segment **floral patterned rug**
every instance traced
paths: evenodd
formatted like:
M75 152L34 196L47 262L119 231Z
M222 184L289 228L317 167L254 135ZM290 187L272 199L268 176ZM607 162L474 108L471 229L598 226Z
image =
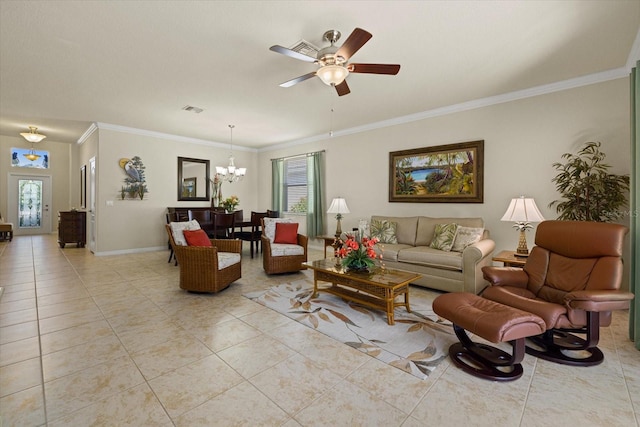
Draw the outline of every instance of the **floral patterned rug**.
M331 294L320 292L316 298L310 298L314 287L307 279L272 287L264 291L250 293L245 296L306 326L317 330L332 338L422 379L426 378L447 355L449 346L457 341L450 322L440 318L432 311L431 304L437 293L411 287L410 296L411 313L407 312L403 306L395 309L395 326L388 325L384 311L369 308L353 302L348 302Z

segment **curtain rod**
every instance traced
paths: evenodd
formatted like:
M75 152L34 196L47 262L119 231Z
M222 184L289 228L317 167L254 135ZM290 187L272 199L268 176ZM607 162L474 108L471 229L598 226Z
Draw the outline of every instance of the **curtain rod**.
M307 156L307 157L312 155L325 152L325 150L321 150L319 151L295 155L277 158L275 158L269 159L272 161L288 159L298 157Z

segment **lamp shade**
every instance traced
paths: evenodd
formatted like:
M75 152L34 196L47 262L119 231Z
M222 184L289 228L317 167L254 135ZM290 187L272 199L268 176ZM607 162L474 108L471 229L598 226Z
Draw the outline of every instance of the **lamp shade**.
M344 198L334 198L327 212L327 213L336 214L346 214L350 213L348 207Z
M544 218L537 207L533 198L526 198L523 196L512 199L507 210L500 221L521 222L539 222L544 221Z
M344 81L347 76L349 72L344 66L338 65L325 65L318 70L316 74L325 84L330 85L338 85Z
M37 127L33 126L29 126L30 132L19 133L22 136L28 141L32 143L36 143L39 142L45 138L47 136L37 133Z

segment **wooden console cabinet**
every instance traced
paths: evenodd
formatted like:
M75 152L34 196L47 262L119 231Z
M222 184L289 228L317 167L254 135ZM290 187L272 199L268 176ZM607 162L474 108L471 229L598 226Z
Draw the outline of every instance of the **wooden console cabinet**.
M65 247L66 243L75 243L79 247L84 247L86 243L86 212L82 211L60 211L58 217L58 243L61 248Z

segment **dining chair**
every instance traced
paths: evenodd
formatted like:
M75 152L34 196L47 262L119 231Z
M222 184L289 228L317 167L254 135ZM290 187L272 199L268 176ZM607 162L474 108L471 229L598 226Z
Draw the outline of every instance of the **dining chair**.
M209 237L213 236L213 223L211 213L209 210L188 210L188 220L190 221L195 219L199 223L201 228L206 232Z
M216 212L212 215L213 221L213 234L214 238L219 239L235 239L235 213L222 213Z
M250 231L246 231L242 230L236 233L236 237L243 241L246 241L250 242L250 250L251 258L253 258L254 252L254 243L255 241L256 253L258 252L258 247L262 251L261 239L260 237L262 233L261 220L267 216L267 212L257 212L251 211L251 227Z

